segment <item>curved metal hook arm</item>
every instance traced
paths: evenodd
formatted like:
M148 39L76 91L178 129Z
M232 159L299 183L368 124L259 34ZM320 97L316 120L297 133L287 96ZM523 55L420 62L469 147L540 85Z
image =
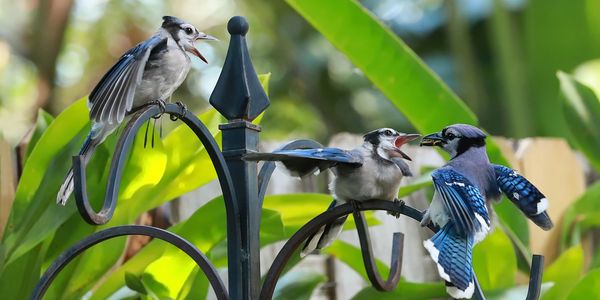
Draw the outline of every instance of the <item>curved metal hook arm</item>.
M262 203L264 199L269 182L274 171L276 167L275 162L271 161L266 161L262 166L259 172L258 179L259 192L258 195L262 208ZM301 139L292 141L284 145L276 150L288 150L301 149L318 148L322 148L323 145L315 141L307 139Z
M404 235L399 232L394 232L393 237L389 275L387 280L382 279L377 267L373 253L368 229L368 225L361 211L354 210L353 215L359 238L363 261L367 275L373 287L380 291L391 291L395 289L401 277L401 272L403 253L403 247Z
M214 267L203 253L192 244L181 237L171 232L153 227L137 225L127 225L114 227L94 233L76 244L60 255L46 271L35 287L30 299L33 300L41 299L54 279L63 268L72 260L77 256L89 248L106 240L121 236L136 235L142 235L157 238L169 243L177 247L191 257L205 274L218 299L224 300L228 299L228 293L225 286Z
M161 113L159 105L148 105L136 112L126 126L116 146L109 173L107 187L103 205L100 211L96 213L90 204L87 194L85 170L85 164L81 156L73 156L73 162L75 197L77 206L82 218L91 224L98 225L105 224L111 219L115 209L123 167L136 134L140 126L151 118ZM181 119L196 135L205 147L215 167L222 190L229 219L235 219L240 215L235 198L231 177L222 154L219 149L218 145L206 127L197 117L190 113L182 114L181 107L174 104L167 104L164 112Z
M271 299L277 282L287 263L291 257L307 238L313 234L323 226L353 212L358 230L367 230L367 226L360 212L370 210L385 210L392 213L405 215L417 221L422 219L423 213L401 202L395 202L379 200L362 201L358 206L347 203L326 211L311 220L299 229L285 244L278 254L266 275L261 291L259 299L264 300ZM362 244L369 242L361 240L361 248L363 252L363 258L367 272L373 272L368 276L376 289L375 283L387 288L386 284L399 275L400 268L393 265L402 263L393 259L394 253L400 254L401 248L392 249L392 264L388 281L384 282L381 278L371 278L372 275L376 277L378 276L377 270L374 266L374 260L372 254L365 256L365 249L371 249ZM526 300L535 300L539 299L542 275L543 261L543 257L538 255L534 255L531 271L528 295ZM480 287L475 276L475 290L474 299L485 299ZM400 236L395 234L394 246L401 246L401 241ZM434 225L427 226L434 232L438 230ZM399 274L391 274L395 269ZM363 239L368 236L363 233Z

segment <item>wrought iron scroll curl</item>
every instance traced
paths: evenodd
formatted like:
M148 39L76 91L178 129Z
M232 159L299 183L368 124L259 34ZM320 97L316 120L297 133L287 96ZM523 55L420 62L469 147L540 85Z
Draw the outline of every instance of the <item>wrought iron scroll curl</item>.
M165 230L149 226L135 225L127 225L114 227L97 232L80 241L61 254L46 271L34 289L33 293L29 299L34 300L41 299L52 282L61 270L72 260L77 256L89 248L106 240L121 236L138 235L148 236L162 240L175 246L184 252L195 261L199 268L204 272L218 299L223 300L228 299L228 292L217 271L204 254L192 244L178 235Z
M143 107L133 114L126 126L118 142L112 159L104 201L101 209L97 214L89 203L86 186L85 166L81 156L73 156L74 186L74 191L76 203L79 213L85 221L93 225L100 225L109 222L115 210L119 187L124 165L135 136L141 126L148 120L164 113L170 114L172 120L178 119L184 122L194 133L204 146L214 166L221 188L225 204L228 242L228 251L233 254L241 245L241 236L238 222L240 213L233 185L232 177L217 143L205 125L193 114L183 112L180 106L173 104L167 104L163 110L157 105L150 105ZM208 278L216 294L219 299L228 299L227 290L214 268L208 260L194 245L172 233L161 229L143 226L129 225L113 227L96 233L88 237L66 251L46 272L36 287L31 299L39 299L43 294L53 279L71 259L88 248L109 238L125 235L146 235L165 240L185 252L194 259Z
M326 211L314 218L297 231L286 243L278 254L266 275L261 291L259 299L266 300L271 299L279 277L288 261L291 257L307 238L316 232L323 226L339 218L352 213L355 221L360 243L363 261L368 278L375 289L382 291L391 291L396 288L400 279L403 251L403 234L398 232L394 233L392 245L390 269L387 281L382 278L377 268L371 245L368 227L361 211L374 210L385 210L396 215L405 215L417 221L421 221L423 213L407 205L402 201L393 201L372 200L363 202L347 203ZM543 255L533 255L528 289L527 300L536 300L540 298L540 293L543 269ZM262 204L270 178L275 168L275 162L265 162L259 173L259 198ZM322 145L312 140L295 140L278 149L285 150L322 147ZM485 297L475 276L475 291L473 299L484 300ZM429 228L436 233L438 228L430 224Z
M97 214L88 201L85 165L81 156L73 156L74 183L74 194L78 211L85 221L93 225L101 225L110 221L114 212L124 165L135 136L142 124L154 117L162 113L158 105L148 105L135 112L126 126L117 144L110 167L106 191L102 208ZM235 197L232 180L224 158L216 142L206 127L197 117L190 113L182 113L180 106L173 104L166 104L164 112L181 120L194 132L204 146L215 168L223 194L228 219L236 219L239 215L239 211Z

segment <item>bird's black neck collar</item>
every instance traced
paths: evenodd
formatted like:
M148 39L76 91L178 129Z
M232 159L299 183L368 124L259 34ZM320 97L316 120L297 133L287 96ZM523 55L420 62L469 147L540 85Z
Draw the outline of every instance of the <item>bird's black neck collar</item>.
M453 157L455 158L459 156L464 153L471 148L480 148L485 146L486 145L485 138L483 137L481 138L462 138L459 140L456 155Z

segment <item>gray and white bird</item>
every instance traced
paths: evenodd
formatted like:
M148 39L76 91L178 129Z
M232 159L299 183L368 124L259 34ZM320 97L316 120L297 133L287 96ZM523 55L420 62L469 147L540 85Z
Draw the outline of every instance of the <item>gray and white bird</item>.
M87 101L92 127L79 153L84 157L84 163L88 163L96 147L106 139L123 121L130 111L150 103L156 103L164 108L165 103L170 100L172 93L179 87L186 77L191 67L191 60L186 51L207 62L203 55L194 46L194 42L198 40L217 40L213 37L198 31L194 26L180 19L170 16L164 16L162 25L154 35L126 52L118 61L102 78L90 94ZM71 168L68 173L57 195L57 203L64 205L69 197L73 190L73 172Z
M363 136L364 143L352 150L344 150L336 148L328 148L285 150L281 150L270 153L250 153L245 156L244 160L280 161L292 173L301 177L331 168L335 176L329 187L334 199L329 208L330 209L350 201L362 201L376 199L394 201L398 193L402 176L412 176L408 164L403 160L410 160L410 157L401 151L400 147L406 143L418 138L420 134L404 134L389 128L382 128L369 132ZM304 256L316 250L324 248L337 238L347 217L343 217L324 227L306 241L301 253Z
M498 200L502 192L531 220L544 230L551 230L553 224L547 212L548 202L546 198L533 184L513 170L507 167L490 163L486 152L485 133L477 127L463 124L455 124L445 128L440 132L424 136L421 142L421 146L438 146L450 154L451 158L446 165L434 171L432 177L435 189L433 199L421 222L424 227L431 222L439 226L440 230L429 240L424 241L424 245L437 265L439 275L446 281L447 292L454 298L471 298L474 291L474 278L472 264L472 249L474 245L485 238L491 227L489 201Z

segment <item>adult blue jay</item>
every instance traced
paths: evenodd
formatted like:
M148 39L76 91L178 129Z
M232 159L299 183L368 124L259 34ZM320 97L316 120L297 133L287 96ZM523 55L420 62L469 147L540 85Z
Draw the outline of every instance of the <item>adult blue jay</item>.
M445 128L440 132L422 137L421 146L438 146L450 154L451 158L447 164L431 173L435 189L433 199L421 222L424 226L432 222L441 228L431 239L424 241L424 245L437 265L440 276L445 280L448 293L455 298L471 298L474 291L472 260L472 247L484 238L490 229L490 214L487 202L491 200L498 200L502 192L533 222L545 230L551 229L553 224L547 212L548 202L544 195L526 179L508 167L491 164L486 153L485 140L486 136L484 132L473 126L462 124L455 124Z
M293 150L282 150L271 153L250 153L245 156L244 160L255 160L280 161L291 173L300 177L330 168L336 176L329 186L330 191L334 197L329 209L350 201L362 201L376 199L394 201L398 193L402 176L411 176L409 167L405 161L411 158L399 149L402 145L419 137L419 134L404 134L388 128L382 128L369 132L363 136L364 143L352 150L344 150L336 148L303 149ZM302 256L327 246L338 236L347 217L343 217L323 227L314 235L306 241L301 253Z
M90 110L90 116L92 127L79 153L84 157L84 163L88 162L96 147L106 139L123 121L129 112L144 105L155 102L164 108L165 103L185 79L191 67L191 61L186 52L190 53L207 62L204 57L194 46L195 40L215 40L214 37L198 31L194 26L175 17L164 16L162 25L154 35L126 52L118 61L102 78L89 95L87 104ZM57 203L64 205L73 190L73 172L71 168L68 173L57 195ZM178 103L185 110L185 105Z

